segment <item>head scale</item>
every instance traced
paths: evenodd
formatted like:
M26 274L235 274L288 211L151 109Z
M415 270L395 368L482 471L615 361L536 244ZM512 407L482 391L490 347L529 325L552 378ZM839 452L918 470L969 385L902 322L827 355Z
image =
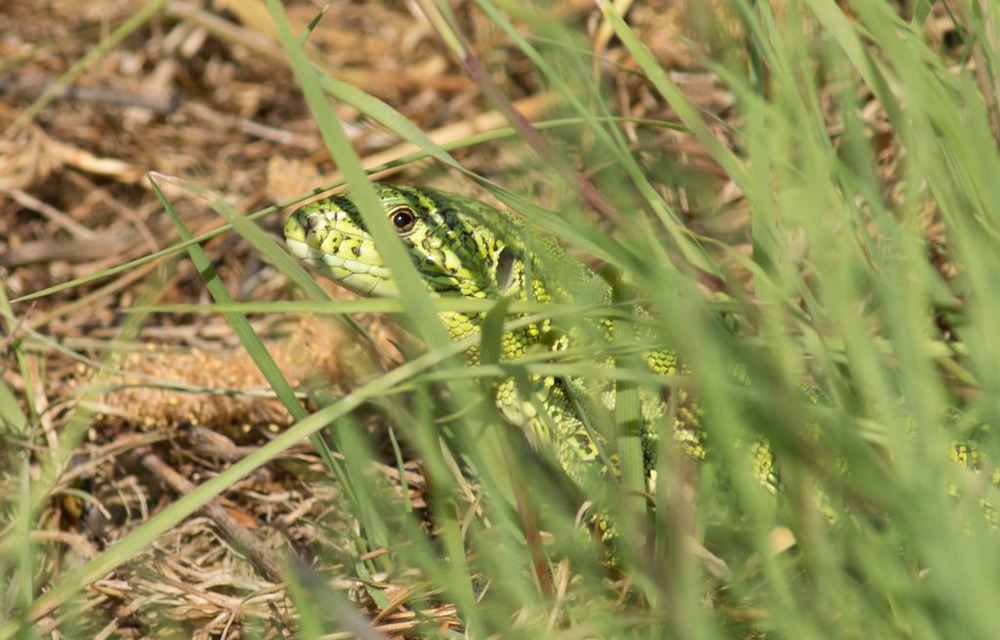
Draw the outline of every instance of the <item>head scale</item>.
M436 295L487 298L518 294L523 282L523 266L520 259L519 221L472 199L436 190L376 183L375 187L386 214L407 248L429 291ZM349 195L331 197L302 207L291 215L285 227L286 241L291 252L347 288L363 295L393 296L398 293L392 277L367 230L359 211Z

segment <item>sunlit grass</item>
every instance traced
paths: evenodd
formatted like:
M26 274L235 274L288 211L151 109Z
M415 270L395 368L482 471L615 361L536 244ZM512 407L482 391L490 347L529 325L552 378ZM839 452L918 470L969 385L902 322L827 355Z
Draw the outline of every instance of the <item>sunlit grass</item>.
M31 600L32 551L26 540L35 496L25 476L0 548L4 574L21 580L0 637L14 636L20 615L29 622L67 601L249 472L307 436L343 455L342 463L324 456L352 508L351 555L288 571L291 597L302 614L303 638L364 627L366 619L343 594L330 592L324 563L343 562L379 609L454 607L469 636L634 636L692 638L792 637L991 638L1000 626L1000 548L979 501L999 502L988 473L1000 447L987 425L1000 424L998 231L1000 157L984 91L993 92L995 18L970 9L960 14L967 46L988 69L978 75L924 43L920 13L906 23L886 3L858 1L851 18L829 2L789 2L776 14L765 3L731 0L746 36L703 60L736 99L731 123L709 122L608 4L601 3L603 17L645 78L746 199L745 256L730 238L698 237L652 177L664 171L633 154L605 87L592 76L593 60L580 31L533 7L479 2L535 66L546 87L564 97L566 125L543 130L543 140L517 140L533 153L530 170L553 202L536 204L501 177L471 179L579 255L600 258L636 287L652 317L632 317L648 342L676 350L691 373L658 381L623 356L621 376L645 390L686 389L699 398L711 455L697 468L664 446L655 492L656 508L645 521L633 521L635 496L612 485L601 503L621 519L620 570L608 571L604 551L579 526L579 490L501 421L489 397L490 385L503 376L557 371L600 376L593 353L575 360L464 367L435 310L369 190L361 163L326 101L343 100L463 178L461 165L388 105L316 71L305 58L277 2L267 3L320 129L405 295L393 308L427 345L428 351L307 417L241 315L268 309L238 307L209 279L209 288L262 369L300 423L165 509L40 598ZM384 301L331 303L275 245L218 201L219 214L328 313L387 310ZM400 465L415 453L429 485L426 514L370 472L374 461ZM395 459L384 460L351 414L363 404L377 405L391 425ZM775 496L755 480L750 456L764 440L778 458L782 481ZM447 10L421 2L458 56L471 55ZM960 442L975 442L987 473L973 474L950 460L949 451ZM8 432L23 430L26 419L0 386L0 415ZM707 271L727 281L726 291L709 291L697 281ZM189 251L204 275L212 273L193 241L169 249ZM597 316L593 300L583 300L566 315ZM889 133L872 131L876 100ZM600 171L573 163L580 158L603 158ZM503 96L484 86L500 111L510 109ZM594 224L595 209L612 231ZM429 618L420 633L438 633Z
M671 630L679 637L745 635L756 629L784 635L988 637L988 600L998 587L992 572L979 570L984 559L995 557L996 539L978 507L978 496L993 489L949 460L949 448L972 437L968 429L992 416L985 363L995 361L995 340L976 326L990 316L993 251L991 173L997 154L975 80L923 46L918 26L905 24L884 5L865 5L855 21L828 7L794 4L778 15L734 2L751 36L747 43L767 75L763 81L748 75L740 54L727 67L709 61L738 100L740 153L729 150L610 8L605 16L657 90L747 197L750 259L686 232L668 203L645 181L608 111L587 112L584 105L604 105L598 85L585 82L589 62L574 31L540 14L519 13L522 46L555 92L563 92L591 141L622 173L606 172L597 181L617 230L609 236L584 223L581 200L564 199L556 218L491 185L494 194L572 245L608 261L635 281L657 318L657 335L679 352L692 370L690 381L705 409L705 429L713 451L692 504L686 499L676 466L660 469L652 558L639 548L642 532L627 526L622 557L634 596L654 606L625 611L599 566L601 555L564 546L573 537L572 512L559 515L560 489L538 476L538 461L530 455L507 457L515 483L524 482L546 529L558 532L549 559L572 558L568 598L545 594L546 579L529 578L529 551L518 540L523 521L503 521L505 545L478 546L478 536L496 536L495 527L465 529L470 569L485 574L470 584L492 607L460 610L475 634L501 632L510 618L528 615L526 629L553 620L599 634ZM739 293L725 320L679 259L701 262L708 248L752 273L752 299ZM747 452L763 438L778 456L783 482L774 498L753 479ZM928 230L935 218L947 224L948 259L963 272L948 281L930 263ZM895 136L889 147L875 148L860 108L873 97L881 102ZM462 592L466 577L437 573L448 593ZM963 342L944 335L933 319L946 313ZM495 510L511 500L486 483L482 490ZM436 559L399 553L400 567L414 561L424 572ZM452 561L461 550L445 530L441 552ZM547 179L574 189L576 179L557 168ZM995 446L987 437L976 445L987 458ZM779 544L787 531L798 544L788 551ZM441 30L452 24L444 13L434 21ZM868 34L881 33L881 47L871 47ZM895 172L880 170L887 158L899 165ZM349 149L338 146L336 156L350 162ZM409 421L429 421L431 414L417 412ZM541 57L532 41L551 45ZM963 401L969 384L983 388ZM461 451L476 443L450 440ZM420 316L415 323L424 328L434 319ZM502 12L482 2L500 23Z

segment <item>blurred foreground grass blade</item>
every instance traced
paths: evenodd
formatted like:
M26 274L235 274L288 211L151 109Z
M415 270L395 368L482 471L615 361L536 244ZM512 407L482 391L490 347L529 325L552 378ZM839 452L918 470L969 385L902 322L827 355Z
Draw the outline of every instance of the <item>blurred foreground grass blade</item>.
M580 119L585 129L594 135L603 151L610 154L616 164L622 168L670 234L673 241L672 248L689 262L707 271L714 272L714 268L701 247L691 241L690 232L684 227L679 215L655 190L636 159L628 148L628 143L617 130L615 121L605 106L599 88L589 81L585 60L575 60L568 53L550 64L539 50L535 48L489 0L477 0L477 4L498 24L518 47L535 65L558 94ZM542 19L526 5L519 7L515 5L510 9L524 11L523 21L563 46L560 50L577 53L582 56L583 52L575 49L568 29L556 21ZM632 248L637 254L644 255L650 250L663 250L655 242ZM584 93L600 112L593 114L579 94ZM638 223L639 216L625 215L633 224ZM557 71L556 65L560 63L569 70ZM570 84L571 80L584 85L582 89Z
M535 128L504 93L487 71L481 59L458 25L454 12L447 3L436 3L429 0L417 0L424 14L435 28L441 38L446 41L466 72L478 86L483 94L519 134L523 142L568 185L577 191L580 198L607 218L621 220L621 214L587 176L582 173L555 150L548 140Z
M273 0L269 0L268 6L291 65L302 87L304 96L315 116L317 124L332 157L337 159L340 170L344 175L363 218L397 284L403 304L430 349L441 348L450 342L433 309L426 291L400 240L387 219L373 188L367 179L358 157L326 99L315 72L298 45L280 5Z
M15 396L10 389L8 385L0 380L0 430L5 438L26 437L27 433L28 419L20 407Z
M300 421L306 417L307 413L261 340L245 317L236 313L222 313L260 371L274 391L276 395L296 421ZM193 264L204 280L207 288L215 301L222 303L231 303L232 299L207 257L198 244L192 244L188 250ZM173 222L182 240L189 241L193 236L154 180L150 179L153 189ZM337 468L337 464L323 439L318 435L312 435L311 440L327 466L333 471ZM236 220L239 215L232 211L231 220ZM247 236L252 233L247 227L242 230Z
M733 181L747 192L749 187L743 165L730 150L723 146L706 124L691 102L671 79L645 45L640 41L607 0L599 0L598 5L604 17L646 74L648 78L668 103L675 109L681 120L692 132L724 169Z
M282 8L276 0L268 0L267 4L290 62L332 157L337 158L339 167L345 177L361 215L397 285L400 296L411 322L431 353L441 353L450 366L461 367L460 359L449 355L451 341L440 322L425 288L401 241L387 219L373 187L368 181L360 161L329 104L314 71L297 42ZM452 518L443 516L454 513L453 507L444 511L436 510L446 543L445 550L449 559L449 578L444 585L464 613L471 629L477 629L480 618L461 536ZM458 379L449 385L459 398L477 397L478 391L471 385ZM428 435L437 434L434 425L428 421L418 421L417 426ZM432 501L433 509L439 501Z
M0 282L0 313L6 320L7 333L0 341L0 351L10 350L14 352L23 379L29 379L27 367L17 334L25 319L24 316L18 317L12 307L4 284ZM0 382L0 434L16 437L27 437L28 418L17 403L17 399L6 383ZM26 316L34 309L34 305L30 305L25 313ZM3 464L8 461L0 461L0 470ZM29 397L25 401L32 402Z
M398 111L380 99L360 89L323 73L319 78L320 84L329 95L357 109L373 120L380 123L391 131L420 148L424 154L437 160L443 164L464 173L474 179L478 178L459 163L446 151Z
M370 542L366 551L387 546L388 538L380 520L373 518L364 506L375 502L366 491L365 498L358 500L355 492L365 488L364 475L356 471L361 460L371 460L366 451L354 447L343 450L348 463L346 467L334 456L320 433L310 435L310 439L329 470L353 496L355 504L361 509L361 519L365 524L365 534ZM304 418L307 414L264 346L242 314L222 311L259 369L296 420ZM313 278L309 275L265 234L221 199L212 197L210 201L214 209L224 216L232 227L239 233L268 261L283 269L297 269L306 280L307 289L313 296L326 297ZM191 247L192 259L217 303L223 305L232 304L232 300L221 284L198 246ZM189 240L191 235L178 217L171 204L164 199L164 206L177 226L182 240ZM381 593L372 589L373 598L378 601ZM341 440L344 434L337 431L333 436ZM349 428L353 424L347 420L346 424ZM372 345L377 343L368 336Z
M305 640L318 640L329 637L337 631L350 630L353 637L363 640L387 640L388 637L373 630L370 623L343 594L330 588L323 576L305 565L293 565L290 571L285 571L289 576L287 588L291 599L299 615L298 638Z
M482 376L590 375L594 353L553 364L529 357L513 365L501 362L497 347L503 314L520 312L517 304L495 306L483 336L483 366L430 370L469 347L447 341L436 317L443 303L427 300L407 258L397 252L389 269L414 290L409 299L339 304L319 312L406 311L431 350L332 403L173 504L34 602L24 602L29 621L48 613L256 467L339 418L333 434L347 459L341 478L357 512L359 547L385 546L385 556L346 559L381 613L400 605L457 604L466 636L748 638L992 638L1000 624L993 602L1000 593L997 538L974 509L976 476L948 462L944 454L953 431L1000 422L1000 340L994 326L1000 314L998 239L1000 168L986 106L974 77L926 45L924 36L894 14L895 4L857 1L853 15L831 2L803 0L791 6L736 0L700 5L705 12L736 11L745 30L733 37L737 50L749 37L765 74L748 76L739 64L718 68L723 88L738 97L729 123L741 157L726 147L668 73L608 2L598 4L625 48L746 197L745 229L714 247L733 257L755 244L750 270L757 297L752 305L713 306L694 283L682 281L665 259L682 240L701 250L670 216L608 230L578 218L560 238L574 251L606 257L637 279L657 316L621 319L645 326L679 352L692 371L681 380L651 381L639 363L620 358L620 423L636 418L627 393L648 385L697 395L712 448L710 458L697 470L664 451L657 478L657 553L635 548L625 584L594 570L593 549L585 545L544 462L498 424L491 398L477 383ZM368 188L359 164L322 91L357 108L453 169L461 167L396 110L348 86L314 75L275 0L270 9L332 153L357 195ZM424 462L429 512L437 530L427 533L407 496L394 495L371 469L379 454L351 411L368 402L379 406ZM516 24L485 0L480 4L559 91L576 91L571 75L588 66L590 52L569 46L558 63L541 55L538 34L555 34L560 47L574 37L558 17L537 14L550 25ZM325 576L295 571L290 591L302 616L302 635L371 630L351 609L316 605L330 599ZM538 589L503 475L513 476L553 542L539 545L551 558L551 588ZM614 161L634 166L603 103L588 105L602 85L581 80L575 104L583 138L593 131ZM254 248L304 289L320 297L313 279L246 218L212 202ZM757 483L747 454L763 435L777 454L782 481L773 498ZM363 216L382 225L379 247L395 238L367 190ZM232 304L224 293L215 311L232 315L294 309ZM634 215L634 195L607 188L613 209ZM967 32L985 35L990 18L971 12ZM0 639L17 634L19 622L0 623ZM625 466L635 468L639 453L624 447ZM560 229L551 217L533 216L543 229ZM465 480L469 466L480 472L481 487ZM996 436L986 436L983 452L996 453ZM443 379L448 393L433 392L429 383ZM642 5L634 3L628 21L640 20ZM199 250L192 238L170 248ZM579 300L575 316L594 314ZM413 633L453 633L427 627ZM412 391L412 409L399 399ZM437 26L446 38L453 24Z

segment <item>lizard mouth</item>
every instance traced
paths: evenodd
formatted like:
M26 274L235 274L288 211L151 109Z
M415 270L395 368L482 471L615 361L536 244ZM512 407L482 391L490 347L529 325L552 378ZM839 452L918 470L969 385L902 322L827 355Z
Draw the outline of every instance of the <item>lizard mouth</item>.
M286 246L292 256L314 267L318 267L322 264L324 255L322 251L311 246L304 240L286 236Z
M316 270L351 290L365 296L396 297L398 293L393 283L389 269L383 266L376 266L322 251L314 247L306 241L293 237L286 237L286 246L292 255Z

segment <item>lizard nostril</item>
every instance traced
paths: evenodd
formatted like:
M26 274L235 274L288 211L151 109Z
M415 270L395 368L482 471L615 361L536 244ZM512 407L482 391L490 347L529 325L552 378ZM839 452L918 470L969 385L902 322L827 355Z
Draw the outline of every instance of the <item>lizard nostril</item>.
M320 216L316 215L311 215L306 218L305 227L309 230L314 230L319 226L320 222Z

